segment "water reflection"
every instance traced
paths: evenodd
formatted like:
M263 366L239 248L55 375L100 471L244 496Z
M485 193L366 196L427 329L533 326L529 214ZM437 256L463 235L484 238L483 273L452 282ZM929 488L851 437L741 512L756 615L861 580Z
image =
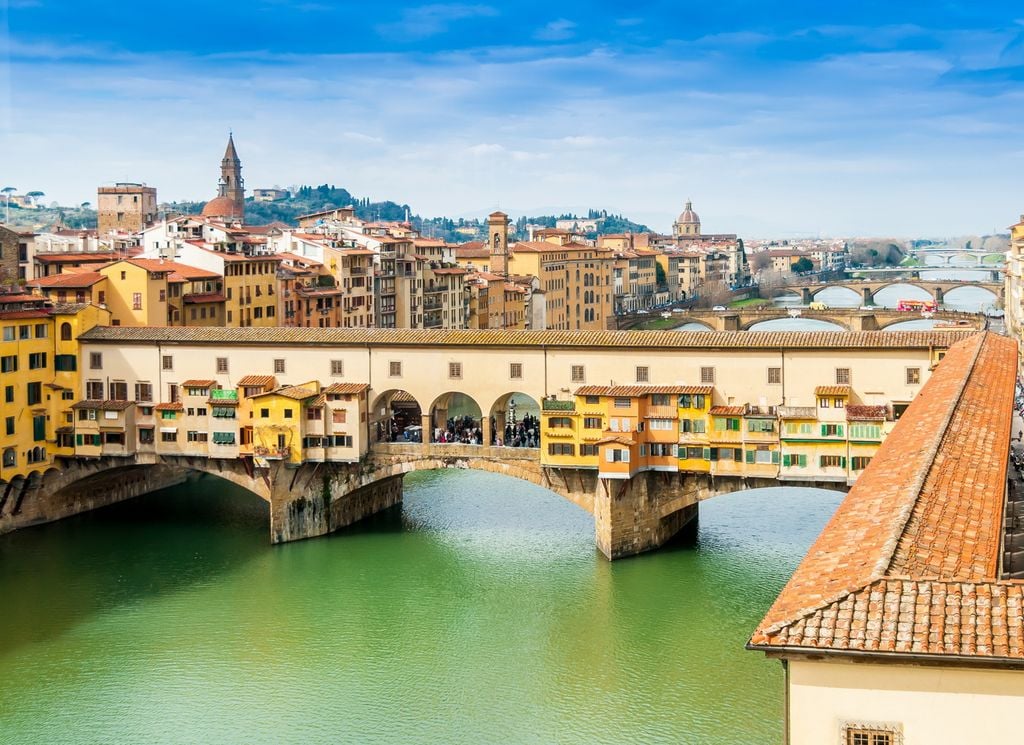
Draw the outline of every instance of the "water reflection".
M708 332L712 330L711 328L701 323L695 322L687 322L676 328L677 331L699 331Z
M836 323L818 319L802 318L780 318L759 322L751 326L749 330L753 332L758 331L846 331L844 327Z

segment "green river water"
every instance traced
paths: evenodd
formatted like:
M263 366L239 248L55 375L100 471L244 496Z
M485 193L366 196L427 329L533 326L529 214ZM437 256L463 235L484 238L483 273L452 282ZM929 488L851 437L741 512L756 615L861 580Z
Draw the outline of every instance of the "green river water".
M742 646L842 496L813 490L763 490L720 497L702 505L697 541L610 564L594 548L591 516L539 487L488 473L448 471L409 475L403 506L336 535L277 547L268 546L268 512L258 499L212 477L69 520L0 537L0 743L779 743L782 730L781 666Z

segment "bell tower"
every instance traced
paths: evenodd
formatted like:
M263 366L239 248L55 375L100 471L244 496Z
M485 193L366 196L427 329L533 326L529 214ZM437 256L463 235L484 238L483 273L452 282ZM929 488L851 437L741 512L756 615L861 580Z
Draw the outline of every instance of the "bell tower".
M506 213L496 211L488 216L488 238L490 246L490 272L507 276L508 268L508 235L509 219Z
M244 211L244 181L241 174L242 167L233 142L233 134L229 133L229 139L221 166L221 178L218 184L218 193L229 198L238 206L237 214L242 215Z

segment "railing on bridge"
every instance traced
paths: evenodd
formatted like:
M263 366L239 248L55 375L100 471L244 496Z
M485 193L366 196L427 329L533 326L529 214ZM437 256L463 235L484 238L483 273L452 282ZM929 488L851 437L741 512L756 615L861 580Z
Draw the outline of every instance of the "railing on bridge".
M426 457L431 458L476 458L539 461L539 448L472 445L457 443L433 443L424 445L420 443L373 443L370 448L371 455L398 455L416 458Z

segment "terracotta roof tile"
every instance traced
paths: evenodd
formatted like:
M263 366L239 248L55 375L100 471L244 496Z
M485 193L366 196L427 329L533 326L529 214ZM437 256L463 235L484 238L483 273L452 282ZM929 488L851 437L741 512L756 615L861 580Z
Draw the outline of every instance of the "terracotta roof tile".
M210 388L216 384L216 380L198 379L190 379L181 384L183 388Z
M846 408L847 421L870 421L883 420L887 418L888 412L887 407L883 405L848 405Z
M155 410L160 411L183 411L184 409L182 402L170 402L168 403L160 403L155 406Z
M334 383L324 388L322 392L328 394L358 394L368 390L369 386L363 383Z
M224 328L220 327L98 327L84 333L80 338L89 341L107 341L118 344L143 343L234 344L311 344L364 346L368 343L381 346L430 346L605 348L614 347L634 349L700 349L709 351L723 349L886 349L896 347L916 349L945 348L977 332L971 331L770 332L591 331L368 329L277 327Z
M709 410L709 414L715 416L740 416L744 415L746 410L744 406L714 406Z
M615 386L607 386L591 385L582 387L576 390L575 395L580 396L603 396L636 397L653 394L666 394L670 395L691 394L699 394L710 395L713 390L713 386L691 386L681 385L671 386L649 385Z
M848 385L824 385L822 386L817 386L815 390L815 395L834 396L849 396L851 392L851 387Z
M244 387L250 387L259 386L263 387L268 386L276 386L276 378L271 375L248 375L245 376L237 382L237 386Z
M1023 582L999 579L1000 542L1017 362L1016 342L987 332L967 339L952 347L826 526L751 638L749 648L834 650L1024 660L1024 621L1021 617Z
M71 409L87 409L110 410L125 410L137 404L133 401L117 400L84 400L72 404Z

